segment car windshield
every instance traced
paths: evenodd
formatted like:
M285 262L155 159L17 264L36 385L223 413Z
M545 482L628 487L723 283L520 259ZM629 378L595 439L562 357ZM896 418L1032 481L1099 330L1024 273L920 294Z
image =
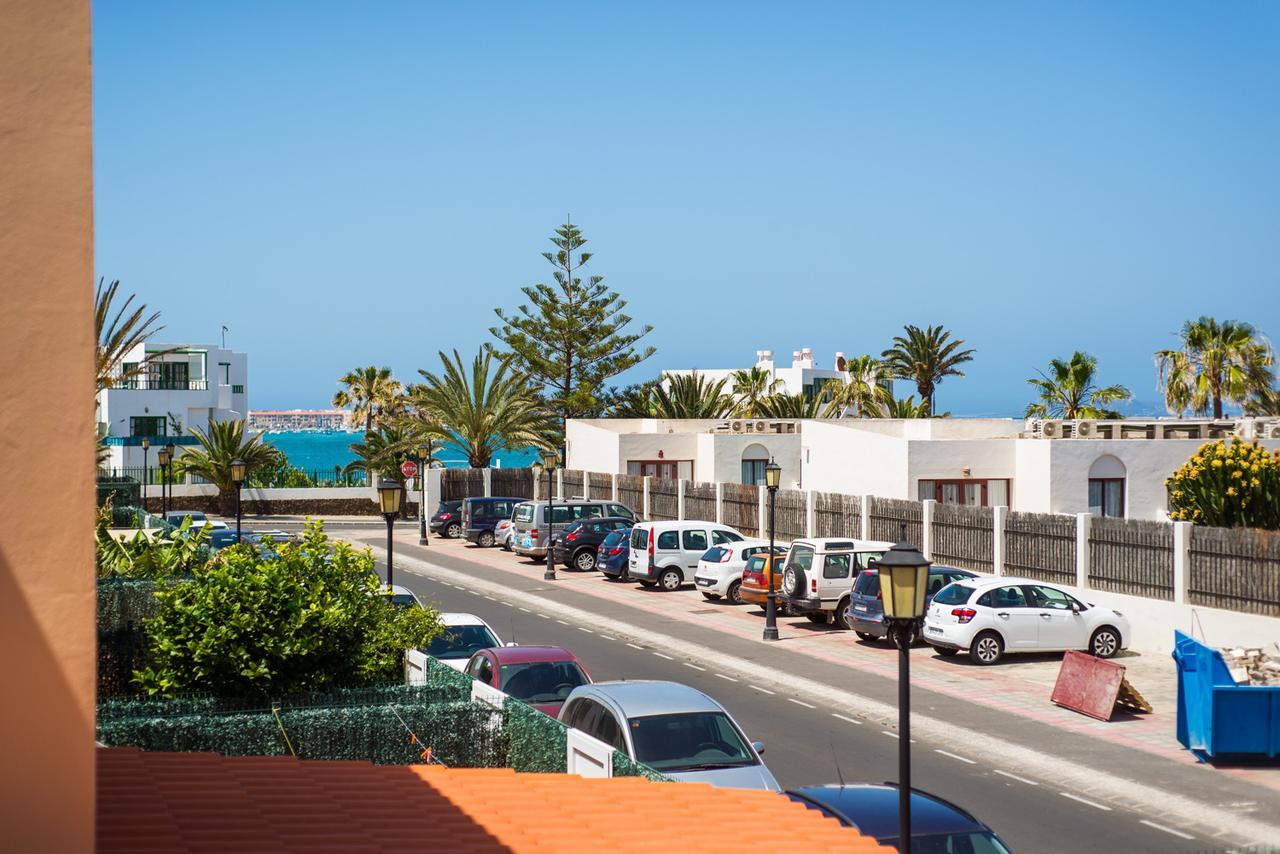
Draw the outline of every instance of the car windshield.
M880 586L879 575L877 571L869 570L864 570L858 574L857 580L854 586L854 593L865 596L875 596L879 594Z
M657 770L675 772L755 765L758 761L728 716L722 712L700 712L639 717L629 719L636 760Z
M720 562L725 556L728 550L722 547L713 547L705 552L701 559L708 562Z
M517 506L512 516L512 521L517 522L526 523L532 521L534 512L532 504L522 504Z
M576 521L571 523L564 529L564 533L574 533L580 531L583 527L584 523L581 521Z
M614 547L625 540L630 532L623 530L615 530L606 535L601 545L602 549Z
M1008 849L992 832L974 831L928 835L911 835L911 849L914 854L1012 854ZM898 837L876 840L884 844L897 847Z
M428 654L439 659L468 659L475 651L500 646L499 642L487 626L479 625L447 626L441 635L434 639L428 647Z
M753 556L746 562L745 572L762 573L765 565L765 558L762 556Z
M511 696L528 703L546 703L563 702L573 689L588 682L586 675L575 661L533 662L505 665L500 667L501 689Z
M418 607L418 603L415 597L411 594L393 594L388 597L390 604L398 608L414 608Z
M933 599L935 603L943 605L958 605L966 603L974 591L973 587L958 583L952 583L938 592Z
M633 528L631 536L631 547L635 549L647 549L649 534L647 530L639 528Z

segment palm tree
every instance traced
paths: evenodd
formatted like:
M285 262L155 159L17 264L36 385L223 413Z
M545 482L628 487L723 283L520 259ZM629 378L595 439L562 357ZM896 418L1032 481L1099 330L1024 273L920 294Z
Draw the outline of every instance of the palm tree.
M906 336L895 336L893 346L881 353L893 376L914 381L922 401L930 413L934 412L936 388L946 376L964 377L959 365L972 360L975 349L959 350L965 342L961 339L951 339L951 333L940 326L929 326L923 329L908 324L904 329Z
M653 417L665 419L716 419L728 417L734 410L734 400L725 390L727 378L711 382L703 375L694 372L689 374L677 374L668 377L665 384L660 384L654 388L652 397Z
M914 396L909 396L903 399L890 399L884 408L884 417L892 419L908 419L927 418L931 417L931 411L927 403L923 401L917 403ZM942 417L946 417L949 413L944 413Z
M404 488L405 478L400 469L401 463L410 458L417 459L418 438L404 421L380 425L378 429L365 434L363 442L350 444L349 449L358 458L344 466L344 475L368 470L373 476L375 486L379 478L384 477L394 481Z
M485 347L474 357L469 375L458 352L454 349L452 361L443 351L439 353L444 369L440 376L419 369L425 382L410 386L409 397L419 432L454 445L467 455L470 467L483 468L488 466L493 455L502 448L553 447L556 441L556 422L527 376L514 368L511 359L499 359Z
M351 371L338 381L347 387L334 394L332 404L338 408L352 407L352 417L354 421L364 420L366 433L373 430L374 420L385 412L389 415L398 407L401 396L401 383L393 378L390 368L370 366Z
M884 362L865 354L846 361L846 382L829 384L823 389L831 393L831 399L823 413L825 417L844 417L852 412L856 418L878 417L893 398L889 388L890 372Z
M763 400L759 413L760 417L782 419L816 419L821 417L824 405L823 398L817 395L809 396L802 393L793 394L783 393L776 393Z
M1268 384L1255 390L1251 399L1245 403L1244 410L1246 415L1253 416L1280 416L1280 394L1272 383Z
M782 385L782 381L772 376L769 371L758 366L748 369L732 371L730 378L735 406L733 415L743 418L756 418L760 413L764 400L770 396L777 393Z
M653 399L654 389L660 384L656 379L642 383L628 386L610 396L608 411L608 417L615 418L649 418L654 417Z
M1195 414L1204 415L1212 408L1214 419L1223 418L1223 403L1244 404L1255 391L1271 387L1274 356L1270 344L1248 323L1233 321L1218 322L1213 317L1203 316L1196 320L1185 322L1179 334L1181 348L1156 351L1156 358L1160 383L1168 410L1180 416L1189 409Z
M1122 418L1121 412L1105 408L1108 404L1131 399L1131 392L1122 385L1096 387L1097 359L1088 354L1076 350L1069 361L1054 358L1050 362L1050 373L1039 372L1041 377L1026 380L1038 393L1039 401L1027 405L1025 417L1048 417L1072 419Z
M123 368L123 359L140 344L144 343L165 327L156 325L160 315L158 311L147 315L147 305L139 304L130 311L136 295L131 294L113 314L113 307L120 284L118 279L106 285L104 277L98 283L95 294L96 378L96 390L101 391L118 385L135 378L146 370L146 362L163 353L151 353L127 369Z
M261 442L261 435L246 437L245 424L243 420L210 422L206 431L194 427L190 431L198 440L200 448L189 450L178 458L175 464L179 472L196 475L218 486L220 511L226 516L234 511L234 498L236 487L232 477L231 462L240 458L246 465L246 478L256 469L278 465L282 456L280 451L272 445Z

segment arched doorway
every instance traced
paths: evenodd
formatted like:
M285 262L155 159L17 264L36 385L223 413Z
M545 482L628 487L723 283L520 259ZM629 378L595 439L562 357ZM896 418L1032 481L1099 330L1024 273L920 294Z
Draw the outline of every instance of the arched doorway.
M1091 465L1088 475L1088 499L1090 512L1096 516L1114 517L1123 518L1126 514L1126 468L1123 462L1115 456L1109 454L1098 457Z
M755 485L763 483L765 477L764 468L770 458L768 450L762 445L758 443L753 443L744 449L741 460L742 483L748 485Z

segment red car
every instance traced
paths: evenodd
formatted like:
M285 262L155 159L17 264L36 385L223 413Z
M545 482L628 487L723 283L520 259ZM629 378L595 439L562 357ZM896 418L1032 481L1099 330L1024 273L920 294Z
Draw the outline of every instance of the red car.
M556 717L569 694L574 688L592 681L586 670L571 652L562 647L548 645L540 646L529 645L485 649L475 653L469 661L464 672L476 679L528 704L552 717Z

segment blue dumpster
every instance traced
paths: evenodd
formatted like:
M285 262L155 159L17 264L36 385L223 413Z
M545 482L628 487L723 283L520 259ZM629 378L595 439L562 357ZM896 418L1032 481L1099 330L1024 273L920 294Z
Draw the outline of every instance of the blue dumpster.
M1263 754L1274 759L1280 752L1280 685L1266 686L1236 685L1220 652L1179 631L1175 631L1174 659L1178 669L1177 739L1201 760L1226 754Z

